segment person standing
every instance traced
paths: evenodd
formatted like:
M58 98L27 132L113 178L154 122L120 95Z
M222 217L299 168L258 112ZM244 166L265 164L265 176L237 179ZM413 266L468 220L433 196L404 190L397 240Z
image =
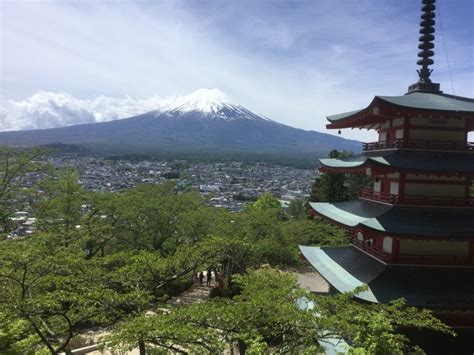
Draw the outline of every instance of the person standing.
M209 287L211 286L212 273L212 269L210 268L207 269L206 278L206 286Z
M204 275L202 271L198 274L199 283L200 281L200 286L204 285L203 284Z

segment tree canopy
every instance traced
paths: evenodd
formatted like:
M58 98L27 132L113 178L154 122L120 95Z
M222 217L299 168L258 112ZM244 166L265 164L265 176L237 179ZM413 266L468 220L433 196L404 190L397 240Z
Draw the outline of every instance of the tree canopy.
M318 350L318 340L335 336L348 340L354 353L401 353L407 349L407 339L396 332L400 326L422 327L448 332L447 328L428 312L407 308L401 300L385 305L365 305L354 302L350 295L319 297L299 288L293 275L277 270L299 266L297 245L339 245L345 243L345 232L320 220L301 219L301 203L288 213L284 212L277 198L268 193L261 196L242 213L234 213L208 206L200 195L192 191L179 191L173 183L144 185L115 193L88 192L79 184L77 172L71 170L62 171L44 170L34 159L38 151L16 153L4 149L0 175L3 180L4 193L0 197L0 218L4 228L9 228L12 212L7 203L20 191L24 174L44 172L31 206L31 212L37 219L39 232L30 237L0 240L0 353L57 353L67 351L72 340L91 329L112 328L112 333L105 341L105 346L117 349L139 348L141 352L214 353L237 346L251 354L313 352ZM168 303L171 298L190 287L197 272L205 269L216 270L223 279L216 297L205 302L176 307ZM302 308L302 302L313 306Z

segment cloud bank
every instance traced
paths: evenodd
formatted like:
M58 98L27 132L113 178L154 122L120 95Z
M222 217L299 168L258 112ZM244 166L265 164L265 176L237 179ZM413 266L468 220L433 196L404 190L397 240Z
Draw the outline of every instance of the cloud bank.
M175 98L162 98L155 96L144 99L135 99L131 97L119 98L100 96L93 99L77 99L68 94L41 91L24 100L20 101L9 100L5 107L0 107L0 131L25 130L52 128L80 124L108 121L130 117L143 113L159 109L171 102Z

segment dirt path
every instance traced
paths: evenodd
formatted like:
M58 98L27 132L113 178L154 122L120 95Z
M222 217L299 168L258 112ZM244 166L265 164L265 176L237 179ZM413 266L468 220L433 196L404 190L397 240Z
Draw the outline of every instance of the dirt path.
M312 292L319 293L329 293L330 289L329 285L325 279L318 273L314 271L304 271L302 272L297 272L295 273L298 279L298 283L301 288L307 289Z
M211 289L215 284L213 279L211 282L211 287L205 285L205 280L204 285L200 285L197 281L189 289L177 296L170 299L167 303L178 306L200 302L203 302L209 298L209 294ZM100 351L94 351L87 353L90 355L115 355L111 352L106 350L102 352ZM107 332L102 332L91 335L97 343L99 338L107 334ZM135 349L125 354L119 354L122 355L138 355L139 353L138 349Z
M197 281L191 288L179 295L170 299L167 303L175 305L182 305L195 303L199 302L203 302L209 298L209 294L211 289L212 288L204 285L202 287ZM210 285L214 286L214 282Z

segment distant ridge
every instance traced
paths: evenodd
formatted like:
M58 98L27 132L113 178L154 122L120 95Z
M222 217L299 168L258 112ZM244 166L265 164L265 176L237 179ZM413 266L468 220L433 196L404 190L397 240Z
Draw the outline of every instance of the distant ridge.
M11 132L0 132L0 144L15 146L34 146L55 144L78 145L93 152L102 152L108 154L160 154L167 153L218 154L249 153L256 154L325 156L331 149L346 150L357 152L361 150L360 142L345 139L328 134L294 128L274 121L266 117L257 114L233 102L224 94L216 89L201 89L158 110L125 119L99 123L93 123L49 129Z
M85 154L89 154L90 152L89 150L82 146L78 145L55 142L56 143L46 144L39 147L49 149L53 151L53 153L64 153Z

